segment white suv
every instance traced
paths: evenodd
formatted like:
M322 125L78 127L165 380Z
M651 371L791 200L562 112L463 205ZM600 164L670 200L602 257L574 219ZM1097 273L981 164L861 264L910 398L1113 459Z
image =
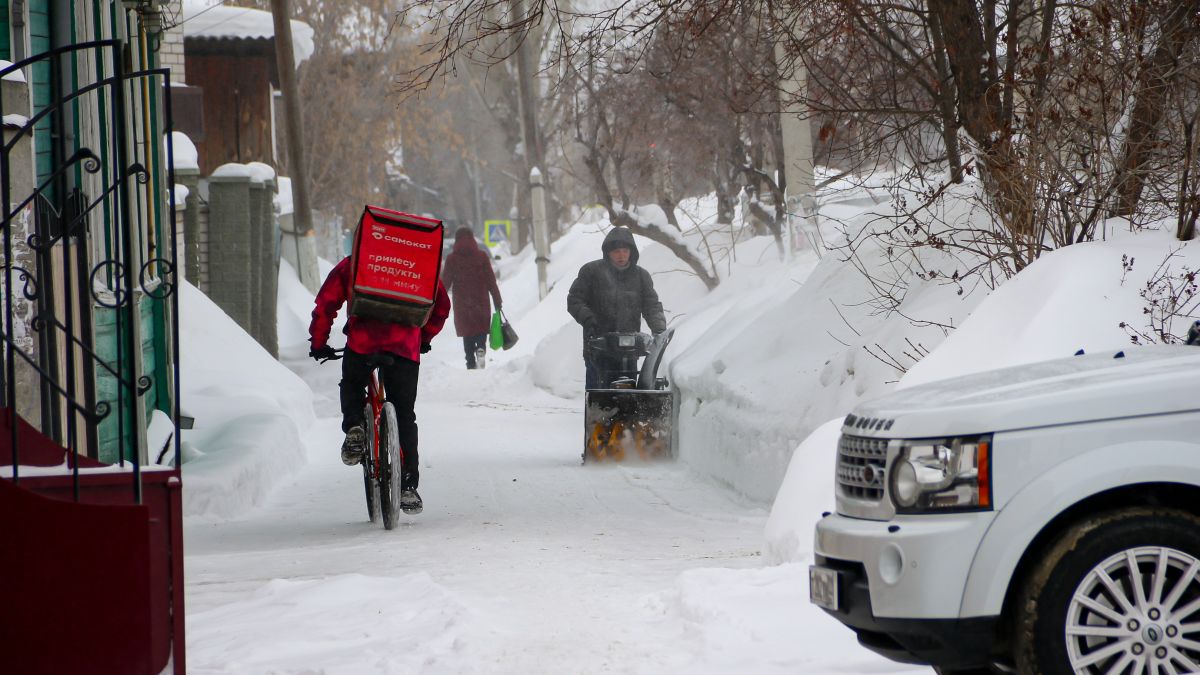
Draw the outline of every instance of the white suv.
M857 633L860 644L900 662L930 664L940 673L1008 672L1058 674L1200 673L1200 348L1160 346L1075 357L965 376L903 390L859 406L845 421L838 447L836 514L825 514L815 532L815 563L810 570L810 599Z

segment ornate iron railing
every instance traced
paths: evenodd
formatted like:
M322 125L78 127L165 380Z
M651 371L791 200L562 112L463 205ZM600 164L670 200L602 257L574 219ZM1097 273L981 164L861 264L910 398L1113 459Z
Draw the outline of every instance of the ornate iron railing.
M102 426L116 424L116 463L130 471L135 500L141 503L141 467L160 453L143 448L148 403L167 412L173 424L174 467L180 465L177 275L174 199L164 197L174 184L168 69L126 72L124 44L114 39L68 45L0 69L0 79L38 64L50 65L50 103L23 120L25 112L8 109L0 88L0 106L7 130L0 152L0 236L3 245L0 284L4 288L0 404L10 415L21 414L39 418L41 433L65 448L79 500L80 455L99 458ZM38 143L49 129L52 170L33 177L30 189L18 190L15 184L23 167L17 164L23 143ZM142 315L147 306L162 335L155 346L167 367L147 373L143 367ZM22 473L20 425L10 416L6 431L12 454L12 479L19 482ZM96 313L112 313L115 340L96 340ZM37 399L27 400L31 385L37 385ZM165 163L159 151L165 145Z

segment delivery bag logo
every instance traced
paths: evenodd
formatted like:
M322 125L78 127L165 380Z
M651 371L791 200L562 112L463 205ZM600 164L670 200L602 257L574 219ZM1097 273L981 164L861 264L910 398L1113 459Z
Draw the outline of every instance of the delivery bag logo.
M428 250L432 249L432 244L423 242L418 242L398 237L387 233L380 227L376 225L372 229L372 237L376 240L382 240L397 243L424 250Z

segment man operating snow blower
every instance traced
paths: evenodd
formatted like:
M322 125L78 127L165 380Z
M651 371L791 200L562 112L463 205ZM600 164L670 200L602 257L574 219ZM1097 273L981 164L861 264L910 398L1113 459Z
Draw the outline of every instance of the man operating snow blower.
M584 461L622 460L633 455L647 460L671 455L671 418L674 400L665 379L657 377L658 364L673 332L666 330L666 320L649 272L638 266L639 253L632 233L628 228L618 227L608 233L602 245L603 257L582 266L568 293L568 312L583 328L585 371L585 432ZM640 333L643 318L653 335Z

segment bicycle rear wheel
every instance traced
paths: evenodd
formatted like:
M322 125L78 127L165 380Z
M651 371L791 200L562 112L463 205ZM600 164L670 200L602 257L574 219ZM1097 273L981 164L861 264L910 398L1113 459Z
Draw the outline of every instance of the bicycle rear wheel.
M369 404L366 406L365 417L366 443L361 462L363 472L364 486L369 521L373 523L378 521L381 510L381 501L378 484L372 474L374 465L372 448L375 441L373 413Z
M378 484L378 490L384 527L388 530L393 529L398 519L401 488L401 480L403 472L403 460L400 450L397 417L394 406L389 402L385 402L380 416Z

